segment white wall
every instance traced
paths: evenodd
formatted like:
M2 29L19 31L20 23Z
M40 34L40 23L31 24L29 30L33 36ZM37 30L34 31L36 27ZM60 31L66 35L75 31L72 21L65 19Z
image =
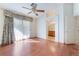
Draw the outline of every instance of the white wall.
M51 24L49 24L48 29L48 31L55 31L55 24L53 23Z
M56 37L55 41L62 43L64 43L64 22L63 9L63 4L60 4L58 8L58 15L55 17L57 18L56 21Z
M46 17L43 13L43 15L41 15L38 17L37 24L37 37L41 38L46 39L47 34L46 31L47 33L46 22Z
M38 19L37 18L33 18L33 21L31 23L31 37L37 37L37 21Z
M74 6L73 10L74 16L79 16L79 3L74 3L73 8Z
M0 9L0 44L1 44L3 31L4 19L3 10Z
M76 30L75 31L76 35L73 37L77 38L75 39L75 43L79 45L79 3L74 3L74 9L73 7L74 11L73 9L74 13L75 25L76 29L75 27Z
M75 28L76 26L75 30L76 28L75 34L76 32L75 39L76 37L75 42L77 44L79 44L79 16L75 16Z
M71 3L67 3L65 4L60 4L58 10L59 11L58 15L58 19L56 21L56 34L57 38L56 36L56 41L63 43L69 44L74 43L75 43L75 36L74 38L75 35L75 31L74 33L75 29L75 21L73 15L73 4Z
M48 18L47 23L48 21L48 31L55 31L55 26L56 22L54 18Z
M65 24L65 28L64 26L65 30L64 29L65 32L65 42L66 44L75 43L75 22L73 14L73 4L69 3L65 4L64 5L64 16Z
M59 11L58 20L57 22L59 22L55 24L58 24L58 37L56 40L57 41L58 38L58 41L59 42L60 42L68 44L74 43L75 39L74 41L75 37L74 38L75 35L75 31L74 33L75 29L75 21L73 15L73 4L72 3L68 3L64 4L60 4L58 11Z

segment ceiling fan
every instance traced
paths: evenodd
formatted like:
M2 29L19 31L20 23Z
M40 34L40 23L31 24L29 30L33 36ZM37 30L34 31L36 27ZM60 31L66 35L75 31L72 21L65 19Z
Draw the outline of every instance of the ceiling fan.
M32 11L28 12L28 14L31 14L33 12L37 17L38 15L37 11L38 12L44 12L46 11L37 9L37 4L36 3L32 3L30 6L33 8L28 8L24 6L21 8L27 9Z

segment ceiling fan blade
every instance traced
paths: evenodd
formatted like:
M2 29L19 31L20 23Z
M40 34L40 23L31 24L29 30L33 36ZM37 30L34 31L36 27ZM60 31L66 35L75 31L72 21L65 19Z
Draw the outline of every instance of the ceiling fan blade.
M30 10L33 10L28 8L26 8L28 7L22 7L22 8Z
M46 12L43 10L35 10L38 12Z
M32 13L32 11L30 12L28 12L28 14Z

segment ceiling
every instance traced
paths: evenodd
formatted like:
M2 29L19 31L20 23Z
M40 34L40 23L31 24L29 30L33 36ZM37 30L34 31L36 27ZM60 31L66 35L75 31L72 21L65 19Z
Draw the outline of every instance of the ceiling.
M30 8L31 8L30 4L32 3L0 3L0 8L9 10L15 13L28 16L36 16L33 14L28 14L30 15L27 14L30 10L22 8L24 6ZM44 9L47 13L47 11L51 11L52 13L52 11L56 12L57 8L59 5L60 4L52 3L37 3L38 7L37 5L37 9Z

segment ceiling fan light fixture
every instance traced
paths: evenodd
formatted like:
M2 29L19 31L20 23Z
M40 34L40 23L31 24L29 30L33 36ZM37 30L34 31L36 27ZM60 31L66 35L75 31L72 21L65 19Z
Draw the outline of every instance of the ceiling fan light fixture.
M33 3L29 6L33 7L31 9L26 7L22 7L25 9L31 10L31 11L27 13L29 14L33 13L37 16L38 16L37 12L45 12L45 10L43 10L37 9L37 4L35 3Z

